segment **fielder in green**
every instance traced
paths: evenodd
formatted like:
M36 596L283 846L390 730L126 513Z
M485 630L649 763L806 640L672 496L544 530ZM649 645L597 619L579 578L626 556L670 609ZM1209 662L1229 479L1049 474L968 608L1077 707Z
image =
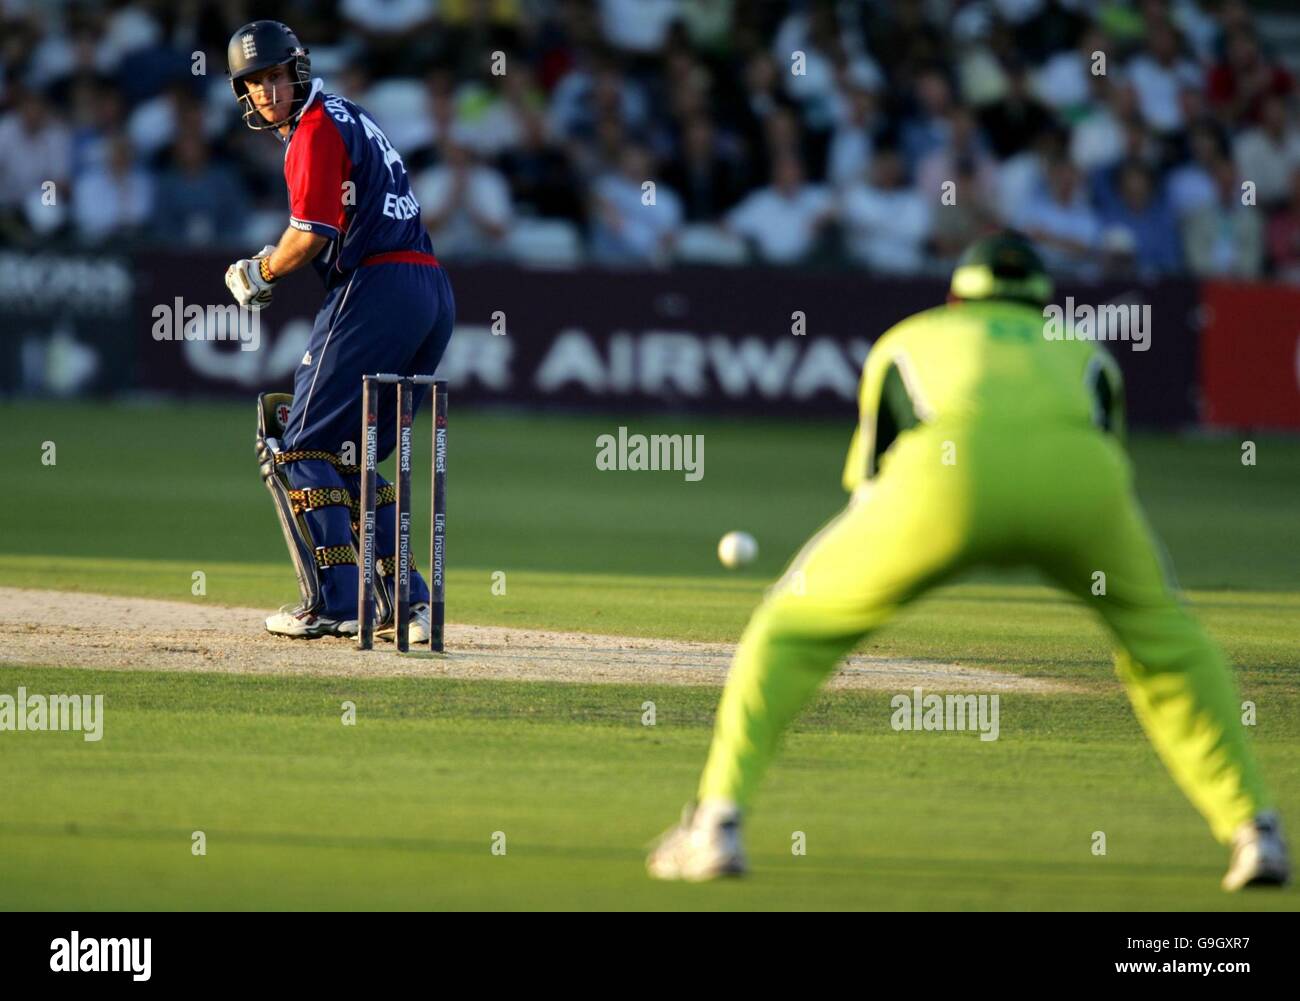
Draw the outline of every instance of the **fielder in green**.
M752 617L735 654L696 800L648 858L648 872L657 878L699 880L745 872L739 824L786 728L844 656L909 602L973 565L1030 565L1098 613L1115 639L1117 669L1143 727L1176 782L1209 823L1213 836L1234 849L1224 888L1285 883L1290 869L1280 826L1239 720L1240 704L1226 660L1177 597L1164 556L1134 496L1131 469L1123 445L1123 382L1113 358L1093 341L1047 339L1043 308L1051 300L1053 285L1031 245L1013 233L984 238L968 250L954 272L949 303L908 318L883 334L866 359L860 390L860 420L843 473L850 504L807 543Z

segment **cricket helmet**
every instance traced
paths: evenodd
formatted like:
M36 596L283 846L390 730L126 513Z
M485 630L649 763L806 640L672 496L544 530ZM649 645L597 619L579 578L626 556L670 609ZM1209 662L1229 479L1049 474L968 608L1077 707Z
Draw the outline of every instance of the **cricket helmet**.
M1011 300L1041 307L1050 302L1054 289L1053 282L1036 250L1027 239L1014 231L1006 230L978 239L965 250L953 272L950 289L951 297L962 300Z
M301 114L310 91L311 69L308 51L289 27L281 22L270 20L258 20L245 25L234 32L227 47L228 72L232 88L243 109L243 121L253 130L277 129L294 120ZM254 105L248 92L246 77L279 65L287 65L295 92L292 110L288 117L268 123Z

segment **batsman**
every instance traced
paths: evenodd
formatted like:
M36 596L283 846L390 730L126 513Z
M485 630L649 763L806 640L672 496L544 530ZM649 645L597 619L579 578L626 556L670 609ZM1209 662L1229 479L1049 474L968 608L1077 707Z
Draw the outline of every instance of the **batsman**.
M291 217L279 243L228 267L225 283L241 307L264 309L284 276L310 264L323 282L324 293L291 394L263 393L258 400L257 454L262 478L270 491L298 578L300 602L266 618L267 630L294 639L357 634L357 536L362 377L366 373L433 374L446 348L454 325L454 300L449 280L435 256L401 156L368 113L353 102L324 91L322 80L311 78L309 53L289 27L277 21L259 20L237 29L227 46L230 82L248 128L273 134L282 142ZM377 603L380 637L393 638L395 532L392 517L377 517ZM380 462L392 453L397 419L394 386L382 387L376 425ZM411 643L428 641L430 611L428 586L418 573L411 574ZM380 509L395 502L393 486L380 478L377 497ZM417 386L412 404L417 412L428 387Z
M656 845L646 864L652 877L699 881L746 871L739 827L784 730L847 652L911 601L969 568L981 565L1030 566L1099 615L1114 639L1117 670L1145 732L1174 779L1232 855L1223 888L1286 883L1290 866L1280 824L1238 717L1240 704L1226 660L1178 598L1169 567L1135 497L1131 468L1123 446L1124 408L1120 371L1110 355L1094 341L1047 339L1043 310L1054 289L1033 246L1013 232L987 236L968 249L953 273L948 304L912 316L883 334L866 359L860 387L860 417L842 477L851 499L847 507L807 543L753 615L739 643L718 710L713 739L694 803Z

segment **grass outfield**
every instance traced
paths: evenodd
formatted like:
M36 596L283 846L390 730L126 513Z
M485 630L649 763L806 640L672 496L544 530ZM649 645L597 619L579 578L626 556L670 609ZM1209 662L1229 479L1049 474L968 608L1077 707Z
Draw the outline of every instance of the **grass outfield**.
M1078 607L1024 577L979 577L934 594L868 642L867 651L1071 679L1085 691L1070 695L1003 694L1000 740L980 743L972 734L898 734L889 729L889 692L826 694L800 718L763 791L748 834L756 878L714 887L661 886L643 877L642 849L690 795L708 739L717 689L406 679L291 678L71 670L76 664L5 668L0 692L103 692L108 710L103 742L86 744L77 734L3 733L0 908L638 907L657 908L1298 908L1298 891L1231 897L1216 888L1227 857L1163 772L1113 680L1103 634ZM836 481L850 429L839 424L453 414L450 463L449 616L455 621L732 641L765 586L800 543L844 503ZM0 406L0 458L7 473L0 584L273 607L295 597L283 543L253 461L251 406L102 407L81 405ZM1260 706L1253 738L1284 813L1300 819L1300 602L1294 522L1300 487L1300 441L1260 439L1258 466L1241 466L1239 441L1138 437L1133 445L1142 497L1206 623L1238 665L1242 693ZM624 423L634 432L705 434L705 478L695 484L674 473L597 473L594 438ZM718 536L734 527L754 532L763 550L751 572L726 574L712 555ZM417 526L427 526L427 465L417 465ZM340 725L342 701L357 703L358 725ZM791 832L806 832L808 855L790 855ZM641 703L656 701L657 726L641 726ZM208 855L189 854L194 830L207 833ZM1109 854L1092 856L1090 836L1105 831ZM192 573L206 574L207 596L191 597ZM427 456L427 419L420 422L417 456ZM45 441L57 446L56 465L40 463ZM506 855L489 851L495 831L505 832ZM506 595L491 593L496 571L506 573Z
M98 746L73 735L9 735L0 788L7 805L0 832L6 867L0 898L5 907L248 908L989 908L1295 909L1295 892L1228 897L1216 889L1225 857L1167 779L1120 698L1003 696L1001 739L982 743L972 734L897 734L888 729L888 693L848 692L821 699L800 719L765 790L748 836L755 877L743 883L701 887L664 886L644 878L642 844L672 819L699 771L716 693L706 689L415 680L374 681L23 670L25 684L42 691L103 691L112 710ZM1296 702L1289 695L1275 710L1287 721L1258 739L1262 760L1280 789L1298 788ZM1097 829L1107 833L1108 855L1092 856L1089 839ZM640 725L645 699L657 702L657 726ZM343 700L357 703L357 725L339 722ZM190 855L195 830L207 835L207 856ZM789 852L794 831L806 834L807 856ZM505 855L489 850L497 831L505 833Z
M756 582L771 580L801 543L846 502L838 480L852 430L849 424L668 418L471 415L456 412L452 401L449 455L449 561L452 569L668 576L733 582L714 557L717 539L729 529L747 529L760 540L760 558L747 577ZM254 405L98 407L79 404L0 406L0 461L5 473L4 510L21 514L21 523L0 541L0 555L32 557L28 576L42 575L58 587L78 586L77 566L86 557L141 561L140 580L128 583L158 597L188 598L190 578L168 579L150 564L169 560L189 569L234 564L243 577L224 595L222 579L210 580L209 597L226 602L267 603L291 600L296 593L277 522L253 460ZM1132 443L1142 495L1187 587L1293 591L1297 586L1296 499L1300 494L1300 439L1261 439L1256 466L1241 465L1239 438L1200 441L1138 436ZM637 433L704 433L704 477L697 483L671 472L603 472L595 469L596 437L622 425ZM416 526L428 531L428 418L423 413L416 434ZM460 587L448 599L470 612L479 597ZM42 444L56 446L56 465L42 465ZM7 562L0 570L11 581L21 567Z

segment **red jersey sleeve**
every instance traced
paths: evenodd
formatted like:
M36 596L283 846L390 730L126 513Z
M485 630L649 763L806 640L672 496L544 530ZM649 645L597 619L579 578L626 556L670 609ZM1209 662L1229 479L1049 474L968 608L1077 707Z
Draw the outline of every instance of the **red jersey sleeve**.
M352 165L341 135L328 116L319 113L304 118L292 137L285 158L285 177L289 195L292 228L335 239L345 227L344 184L350 177Z

